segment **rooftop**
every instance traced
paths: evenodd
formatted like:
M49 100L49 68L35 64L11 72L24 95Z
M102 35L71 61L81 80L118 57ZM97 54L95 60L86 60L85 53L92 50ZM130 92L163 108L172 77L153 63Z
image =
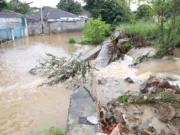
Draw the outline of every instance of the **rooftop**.
M4 10L0 12L0 18L21 18L22 16L22 14L12 11L8 10Z
M61 10L56 8L48 7L43 7L42 10L43 14L43 18L46 19L59 19L63 17L78 17L77 15ZM41 16L41 11L37 12L31 12L24 15L28 18L26 19L33 19L40 18Z

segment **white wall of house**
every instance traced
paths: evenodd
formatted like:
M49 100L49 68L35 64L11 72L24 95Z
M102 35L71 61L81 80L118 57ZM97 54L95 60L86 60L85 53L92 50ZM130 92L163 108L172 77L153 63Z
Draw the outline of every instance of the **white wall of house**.
M10 28L14 28L16 26L22 26L22 19L20 18L0 18L0 29Z

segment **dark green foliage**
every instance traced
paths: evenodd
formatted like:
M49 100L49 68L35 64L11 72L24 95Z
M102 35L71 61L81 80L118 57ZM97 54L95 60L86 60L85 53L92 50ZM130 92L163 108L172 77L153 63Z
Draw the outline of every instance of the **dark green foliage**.
M80 3L76 1L72 0L59 0L61 1L57 4L57 8L61 9L62 10L66 10L64 11L70 12L76 14L80 13L82 11L82 7Z
M44 129L43 132L44 133L47 135L64 135L64 134L61 130L61 129L57 127L52 126L48 129Z
M155 13L151 7L149 5L143 4L144 5L140 5L137 10L136 13L136 18L139 19L151 17L154 15L155 15Z
M0 11L4 9L7 9L8 5L8 4L5 0L1 0L0 3Z
M110 24L119 24L117 23L122 22L129 21L131 19L131 15L130 8L128 6L126 1L124 0L119 1L117 0L103 0L91 1L87 0L87 6L91 13L93 18L103 17L102 18L102 20L105 21ZM93 5L90 5L91 4Z
M110 25L105 23L101 18L97 18L97 19L90 18L86 24L85 23L83 32L84 36L84 39L83 37L82 41L87 41L89 43L93 44L97 45L95 44L100 44L106 37L107 36L110 34L111 34L111 32Z
M75 39L71 37L70 39L69 37L69 43L76 43L76 40Z
M87 10L90 11L93 9L94 5L94 4L96 0L84 0L84 2L87 4L83 7Z
M19 2L15 3L11 1L8 3L8 9L19 13L24 14L28 12L30 12L30 10L31 10L29 5L23 2L17 1Z

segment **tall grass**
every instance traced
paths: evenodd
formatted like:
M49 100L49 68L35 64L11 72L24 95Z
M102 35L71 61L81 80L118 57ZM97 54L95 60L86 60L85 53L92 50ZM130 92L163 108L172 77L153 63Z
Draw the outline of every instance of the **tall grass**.
M147 22L139 21L134 23L130 23L120 24L120 25L117 29L129 34L134 35L134 36L140 34L146 37L154 37L155 35L155 31L156 33L157 26L155 22Z

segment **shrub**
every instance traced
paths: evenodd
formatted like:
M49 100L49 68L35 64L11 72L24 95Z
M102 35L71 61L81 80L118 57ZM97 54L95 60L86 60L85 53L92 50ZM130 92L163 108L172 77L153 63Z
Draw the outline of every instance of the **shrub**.
M82 40L85 41L86 41L92 44L100 44L104 39L105 41L106 36L110 35L111 33L110 25L105 23L106 22L102 21L102 20L100 17L96 19L90 18L87 23L83 26L84 30L83 31L84 36Z
M75 39L71 37L70 39L69 37L69 43L76 43L76 40Z
M65 134L61 131L62 130L56 127L52 126L48 129L44 129L43 132L44 133L47 135L63 135Z
M144 5L140 5L137 10L136 13L136 17L137 19L141 19L145 17L153 17L151 16L155 15L155 13L151 7L149 5L143 4Z

